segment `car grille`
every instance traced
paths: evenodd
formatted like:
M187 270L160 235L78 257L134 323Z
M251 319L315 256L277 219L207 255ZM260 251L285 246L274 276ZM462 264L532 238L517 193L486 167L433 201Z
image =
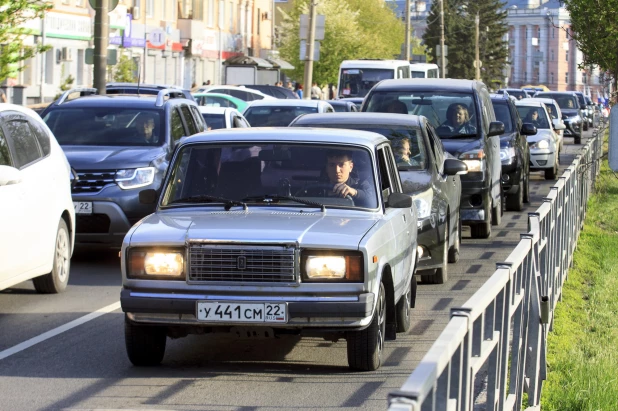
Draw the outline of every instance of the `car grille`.
M76 215L76 233L81 234L105 234L109 232L110 222L110 218L105 214L92 214L90 215Z
M286 246L238 245L221 245L194 243L189 245L189 282L227 282L250 283L275 283L284 284L296 282L296 272L295 267L296 255L295 248Z
M102 190L106 186L110 184L115 184L115 178L116 170L102 170L100 171L79 171L78 174L79 179L72 191L74 193L96 193Z

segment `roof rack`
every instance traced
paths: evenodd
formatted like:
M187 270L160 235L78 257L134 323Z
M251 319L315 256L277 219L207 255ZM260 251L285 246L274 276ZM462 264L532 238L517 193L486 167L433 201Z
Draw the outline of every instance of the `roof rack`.
M166 88L159 91L156 99L155 106L163 106L164 101L166 96L170 98L179 97L177 96L184 97L183 90Z
M58 100L57 105L60 105L64 103L67 99L70 94L79 92L80 93L80 97L88 95L92 95L97 94L98 90L95 88L76 88L65 91Z

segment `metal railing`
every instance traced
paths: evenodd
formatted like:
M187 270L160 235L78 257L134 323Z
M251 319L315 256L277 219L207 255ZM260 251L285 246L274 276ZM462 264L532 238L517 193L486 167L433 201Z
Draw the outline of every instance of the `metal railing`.
M485 410L521 410L525 392L528 407L540 407L541 387L547 375L546 348L547 335L552 330L554 309L562 294L562 287L566 279L586 213L587 202L600 168L600 161L603 150L602 132L595 133L543 200L543 204L534 212L528 214L528 232L522 234L518 244L504 262L497 263L496 270L483 286L462 306L451 309L451 319L430 349L400 389L390 393L388 398L390 411L437 411L473 411L476 397L481 391L486 390ZM484 380L486 384L475 384L479 379Z

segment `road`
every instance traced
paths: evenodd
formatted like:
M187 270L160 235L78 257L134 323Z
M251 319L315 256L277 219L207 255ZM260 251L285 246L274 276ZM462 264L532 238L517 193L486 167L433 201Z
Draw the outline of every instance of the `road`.
M495 263L505 259L519 240L519 234L527 230L527 213L537 209L553 182L542 179L542 173L533 172L530 179L531 202L521 213L505 212L500 227L493 227L491 238L484 240L463 239L460 262L449 266L449 281L442 285L419 285L411 332L386 343L384 365L377 372L353 373L347 369L345 341L331 342L320 339L288 337L275 340L242 340L223 335L192 336L177 340L169 340L163 365L151 368L134 368L127 358L124 346L123 314L119 308L120 274L118 252L78 253L73 257L70 284L66 293L58 295L38 295L29 281L0 292L0 410L92 410L96 409L185 410L232 410L237 411L297 409L306 410L343 408L385 410L387 393L400 387L448 322L450 308L464 303L495 270ZM562 170L570 164L578 147L567 137L561 160ZM79 319L100 309L104 311L75 323Z

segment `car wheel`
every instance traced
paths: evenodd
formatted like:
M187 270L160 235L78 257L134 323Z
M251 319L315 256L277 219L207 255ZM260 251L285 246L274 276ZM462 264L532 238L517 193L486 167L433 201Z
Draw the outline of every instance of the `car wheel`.
M67 288L70 270L71 245L69 232L66 224L64 220L60 219L57 231L54 249L54 254L52 270L50 273L34 278L33 283L37 292L42 293L58 293L63 291Z
M462 230L461 229L461 219L458 214L457 221L457 231L454 236L453 245L449 248L448 257L448 263L458 263L460 253L461 237Z
M421 279L423 283L430 284L444 284L448 279L448 270L449 230L449 226L448 219L447 217L446 226L444 232L444 237L442 257L442 262L441 266L434 270L430 270L434 272L429 275L421 275Z
M166 330L164 327L144 325L139 325L132 322L125 316L125 344L128 357L131 362L136 366L152 366L160 364L164 356L166 345Z
M493 208L492 206L492 225L493 225L497 226L501 224L501 220L503 212L502 205L503 200L502 202L503 194L501 190L498 202Z
M520 211L523 209L524 197L524 181L525 177L523 173L522 173L516 193L511 194L507 195L506 200L506 210L511 211Z
M582 125L582 129L583 131L587 131L588 130L588 126L587 121L584 121Z
M416 287L416 277L412 274L411 283L407 291L400 299L396 306L397 332L401 333L410 331L411 326L411 309L413 306L413 291Z
M351 369L366 371L373 371L379 368L381 364L385 338L386 324L386 300L384 284L380 283L376 306L373 318L369 326L362 331L346 332L348 364Z
M574 144L581 144L581 134L579 135L575 135L574 138Z
M552 169L546 169L544 173L546 174L544 176L546 180L555 180L558 173L558 164L556 163Z

